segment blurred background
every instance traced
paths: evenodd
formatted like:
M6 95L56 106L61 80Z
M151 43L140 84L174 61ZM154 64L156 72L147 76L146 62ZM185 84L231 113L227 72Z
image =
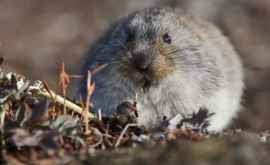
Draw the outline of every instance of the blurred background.
M124 16L133 11L147 7L165 5L182 8L190 13L203 17L217 24L230 39L241 56L245 67L245 74L246 88L245 95L243 99L243 110L240 114L240 118L235 121L232 127L259 131L270 130L270 86L269 82L270 78L270 0L91 0L87 1L83 0L65 0L53 1L31 0L18 1L12 0L0 0L0 57L5 57L4 67L6 71L14 71L32 79L47 80L53 90L57 88L57 80L60 64L64 62L69 73L78 74L82 63L81 58L87 50L89 46L110 24L120 17Z

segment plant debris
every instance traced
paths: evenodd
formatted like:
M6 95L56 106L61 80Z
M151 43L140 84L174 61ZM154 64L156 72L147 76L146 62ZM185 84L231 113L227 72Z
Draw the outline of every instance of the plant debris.
M164 117L164 121L159 128L150 130L138 125L137 122L138 115L136 105L136 97L134 103L124 102L119 105L114 115L110 118L102 116L102 114L95 115L90 112L92 106L91 97L95 89L95 84L91 80L92 72L88 71L88 79L87 98L84 103L78 105L66 98L65 93L71 80L69 75L64 69L64 65L62 65L60 83L62 90L63 97L56 94L49 88L46 82L36 81L32 82L24 77L14 73L5 73L0 69L0 155L0 164L5 160L13 164L28 163L37 164L54 164L72 162L77 154L85 153L86 155L96 153L103 150L113 150L120 147L125 148L148 145L152 146L168 144L173 141L178 140L186 140L192 142L198 142L206 140L211 136L206 132L209 125L208 119L214 114L208 113L207 109L201 108L198 113L185 117L178 115L171 119ZM260 138L263 143L267 142L269 138L269 134L263 133Z

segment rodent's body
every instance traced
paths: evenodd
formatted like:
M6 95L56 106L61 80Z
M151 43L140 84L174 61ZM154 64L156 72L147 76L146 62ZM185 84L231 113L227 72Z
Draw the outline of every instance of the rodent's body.
M87 56L85 65L83 69L84 72L95 67L100 64L108 64L106 68L97 73L93 78L96 88L92 98L94 105L94 111L101 109L102 113L106 115L111 115L119 104L125 101L132 101L137 93L138 122L144 126L153 127L157 125L166 117L171 118L178 114L186 116L199 111L200 108L205 108L216 114L210 117L210 124L209 131L220 131L228 125L240 108L241 97L243 88L243 78L242 65L236 52L227 39L215 26L199 18L193 17L186 14L180 10L167 8L152 8L136 12L116 23L96 44ZM85 92L84 87L81 92Z

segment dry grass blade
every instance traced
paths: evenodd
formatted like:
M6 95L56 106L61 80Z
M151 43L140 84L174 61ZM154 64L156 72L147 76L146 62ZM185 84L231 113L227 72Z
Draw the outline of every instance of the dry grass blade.
M92 95L95 89L95 83L92 83L91 80L91 72L88 72L88 77L89 77L87 81L87 91L88 99L90 99L90 98ZM89 100L87 101L89 102Z
M88 71L87 80L87 94L84 112L83 114L84 118L85 126L85 134L89 134L90 133L89 126L89 116L88 118L89 111L92 107L93 106L90 100L91 97L95 89L95 84L91 82L91 80L92 76L90 71Z
M65 71L65 66L64 61L61 66L61 68L59 76L59 86L61 87L63 94L67 92L66 91L68 87L70 82L70 78L69 74Z
M61 68L59 76L59 85L62 91L62 93L64 97L65 99L66 97L66 92L68 87L70 83L70 78L69 74L65 71L65 66L64 62L62 62L61 67ZM67 100L64 100L64 114L66 114L66 106L65 101Z

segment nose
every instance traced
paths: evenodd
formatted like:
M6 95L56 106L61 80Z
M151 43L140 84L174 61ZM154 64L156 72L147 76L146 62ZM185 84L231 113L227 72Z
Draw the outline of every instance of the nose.
M142 73L144 73L148 71L152 62L151 57L150 57L147 55L143 53L137 53L139 54L135 54L132 59L132 62L136 70L137 70Z

